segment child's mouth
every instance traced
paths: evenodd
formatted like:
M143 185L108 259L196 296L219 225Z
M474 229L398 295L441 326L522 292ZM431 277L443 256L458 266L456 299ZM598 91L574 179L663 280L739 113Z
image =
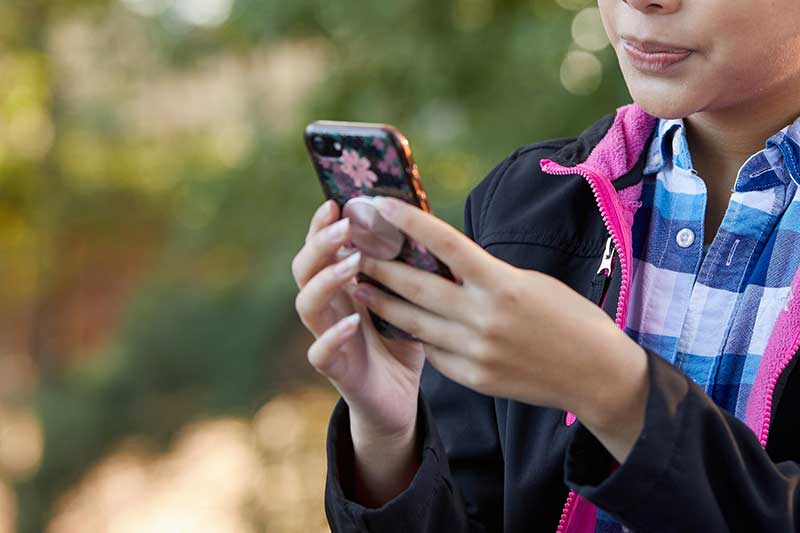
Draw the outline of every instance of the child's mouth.
M632 65L636 69L645 73L656 74L666 73L671 67L685 60L692 54L693 50L674 47L660 43L634 40L629 38L622 38L622 45Z

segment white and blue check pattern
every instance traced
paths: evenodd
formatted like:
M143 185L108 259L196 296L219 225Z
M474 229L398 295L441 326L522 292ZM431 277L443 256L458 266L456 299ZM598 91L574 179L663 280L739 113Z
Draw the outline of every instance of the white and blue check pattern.
M780 310L795 296L789 293L791 282L800 265L800 119L769 139L765 148L748 159L739 171L721 226L703 257L704 224L707 196L705 183L693 168L682 120L660 120L648 154L640 206L633 224L633 277L626 333L643 347L652 350L688 375L721 407L743 420L748 397L762 356ZM623 531L608 514L599 511L596 532Z

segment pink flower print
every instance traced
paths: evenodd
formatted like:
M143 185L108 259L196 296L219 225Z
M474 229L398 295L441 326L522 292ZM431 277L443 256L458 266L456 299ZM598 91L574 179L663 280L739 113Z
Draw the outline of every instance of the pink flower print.
M398 153L394 147L389 147L389 149L387 150L384 158L389 164L388 170L391 175L396 177L401 174L401 166L399 163Z
M379 150L383 150L385 148L385 144L382 139L381 139L377 137L373 138L373 143L372 143L375 148Z
M360 191L359 191L358 187L355 187L352 180L349 175L346 175L339 171L335 171L334 174L333 181L340 195L346 198L351 198L358 195Z
M378 163L378 167L379 171L385 174L389 172L390 168L390 167L387 161L383 160L382 160Z
M377 175L370 170L370 161L362 157L354 150L345 150L340 159L341 165L340 170L351 178L356 187L371 187L378 179Z
M323 169L331 169L333 165L332 163L333 162L328 159L320 159L320 164Z

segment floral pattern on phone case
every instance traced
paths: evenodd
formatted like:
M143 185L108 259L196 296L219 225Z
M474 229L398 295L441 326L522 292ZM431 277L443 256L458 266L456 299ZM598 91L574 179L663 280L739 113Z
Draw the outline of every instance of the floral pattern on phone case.
M357 135L329 135L342 146L341 157L326 157L310 151L327 197L335 200L341 208L352 198L359 196L391 196L416 206L421 206L411 182L412 171L401 151L389 133L381 130L379 134L370 137ZM400 253L395 259L421 269L453 279L450 269L420 244L406 236ZM393 338L416 339L411 335L396 327L370 311L371 318L377 330L386 337ZM368 282L393 295L398 295L377 281L359 272L358 280Z

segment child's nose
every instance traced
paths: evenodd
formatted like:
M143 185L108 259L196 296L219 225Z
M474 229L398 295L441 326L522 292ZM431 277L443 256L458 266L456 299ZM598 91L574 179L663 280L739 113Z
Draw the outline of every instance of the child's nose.
M681 7L682 0L660 0L656 1L646 0L623 0L623 2L629 5L633 8L648 14L668 14L676 11Z

